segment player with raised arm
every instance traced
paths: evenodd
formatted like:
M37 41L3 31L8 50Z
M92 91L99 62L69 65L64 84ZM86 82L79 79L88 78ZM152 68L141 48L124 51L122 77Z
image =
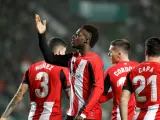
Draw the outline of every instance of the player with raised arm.
M120 108L121 116L122 120L128 120L127 118L128 114L127 113L128 101L130 98L131 93L133 93L135 94L136 102L136 109L135 111L136 113L133 120L160 120L160 38L153 37L146 40L145 45L146 56L146 60L147 61L143 62L128 73L126 82L125 82L122 93L121 98Z
M31 108L29 113L28 120L62 120L61 103L61 92L62 88L64 89L67 94L68 97L69 95L69 89L70 85L69 80L69 72L67 68L65 68L58 66L49 64L44 61L40 61L31 65L27 71L25 73L23 77L22 82L17 92L11 101L0 119L1 120L5 120L11 113L19 103L22 99L24 95L27 91L29 87L29 91L30 97ZM53 38L49 40L49 46L51 50L53 53L58 55L60 54L64 55L66 50L66 43L62 40L58 38Z
M103 63L101 59L96 53L92 52L91 53L91 48L95 45L99 37L99 34L97 29L92 25L84 25L80 28L77 31L73 37L71 42L72 46L73 47L79 50L79 52L70 53L65 55L53 55L47 45L45 41L46 24L45 20L42 25L39 15L36 15L36 26L38 31L39 39L39 44L44 57L46 62L52 64L54 64L64 66L69 68L70 73L71 87L70 104L69 108L67 112L67 120L74 120L72 119L81 120L87 119L96 120L101 120L102 114L101 108L99 103L98 101L100 97L102 94L104 88L103 67Z
M114 65L106 70L105 75L104 88L104 92L99 101L100 102L102 103L107 101L112 97L113 94L113 101L112 118L110 119L115 120L120 120L119 106L120 102L120 96L122 89L124 83L126 79L127 73L137 65L139 63L132 61L130 61L128 56L130 49L130 45L128 41L124 39L116 39L118 40L113 40L110 45L109 52L108 54L111 60ZM131 120L132 120L133 114L134 116L135 100L134 96L133 94L129 102L128 111L128 119ZM112 89L112 96L111 93L109 90L110 86Z

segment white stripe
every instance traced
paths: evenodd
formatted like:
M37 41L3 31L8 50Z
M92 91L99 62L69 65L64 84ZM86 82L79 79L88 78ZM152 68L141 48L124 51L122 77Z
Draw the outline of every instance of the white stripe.
M84 118L86 118L86 115L82 114L80 116Z
M159 106L159 104L154 104L156 105L150 106L149 105L148 109L147 113L144 118L144 120L155 120L156 114L158 110Z
M78 108L78 112L80 109L84 104L85 103L83 97L83 80L84 70L87 63L87 60L81 60L76 70L75 79L75 83L74 87L75 89L75 93L78 98L78 103L79 101Z
M42 112L40 117L39 120L49 120L50 116L52 112L52 109L54 105L54 102L44 102L43 108L43 112Z
M116 111L117 111L117 115L116 119L119 120L121 120L120 113L118 105Z
M73 103L74 95L72 83L71 79L72 81L73 69L75 60L76 62L76 57L72 57L71 62L70 70L69 75L69 80L71 84L70 91L70 104L69 108L67 112L67 115L72 116Z
M31 109L29 113L28 120L32 120L36 110L37 104L36 106L36 102L32 102L30 103L31 105Z
M137 120L138 117L141 111L140 108L136 107L135 112L133 119L133 120Z
M110 87L108 91L109 92L107 93L112 92L112 87Z

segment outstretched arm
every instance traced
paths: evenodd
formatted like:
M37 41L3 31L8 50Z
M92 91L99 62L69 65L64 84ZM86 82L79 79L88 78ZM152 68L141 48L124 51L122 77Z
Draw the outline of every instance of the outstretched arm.
M51 49L49 47L46 42L46 38L45 34L46 30L46 20L44 20L42 24L40 17L40 16L36 14L35 16L36 26L38 32L39 44L40 48L46 62L52 64L61 66L68 67L68 62L69 60L72 56L72 54L60 55L55 55L53 54Z
M3 120L7 118L15 108L20 102L22 99L24 95L27 91L28 89L28 85L24 83L21 83L21 84L17 92L12 99L7 107L5 111L0 119L1 120Z

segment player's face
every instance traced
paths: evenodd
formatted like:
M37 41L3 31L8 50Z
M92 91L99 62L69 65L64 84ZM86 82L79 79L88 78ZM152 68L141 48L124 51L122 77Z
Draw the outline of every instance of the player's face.
M115 46L111 45L110 46L108 55L112 62L112 64L115 64L119 62L119 57L120 59L119 54L119 52Z
M79 49L83 48L84 45L86 40L86 31L82 28L81 28L77 30L76 35L75 33L72 37L72 41L71 42L73 48L75 48Z

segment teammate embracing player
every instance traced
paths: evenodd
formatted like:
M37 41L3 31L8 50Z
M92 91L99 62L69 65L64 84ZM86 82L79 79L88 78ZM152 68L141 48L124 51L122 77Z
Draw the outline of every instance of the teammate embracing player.
M105 75L104 88L104 92L99 101L100 102L102 103L107 101L108 100L113 97L113 101L112 118L110 119L115 120L120 120L119 103L120 105L120 96L124 82L125 82L127 73L137 65L139 63L132 61L130 61L128 56L130 49L130 45L128 41L124 39L118 39L113 41L112 41L110 45L109 52L108 54L111 60L114 65L106 70ZM129 99L128 114L128 119L131 120L134 114L135 104L135 99L133 93L130 100ZM109 93L110 86L112 89L112 95L110 91Z

